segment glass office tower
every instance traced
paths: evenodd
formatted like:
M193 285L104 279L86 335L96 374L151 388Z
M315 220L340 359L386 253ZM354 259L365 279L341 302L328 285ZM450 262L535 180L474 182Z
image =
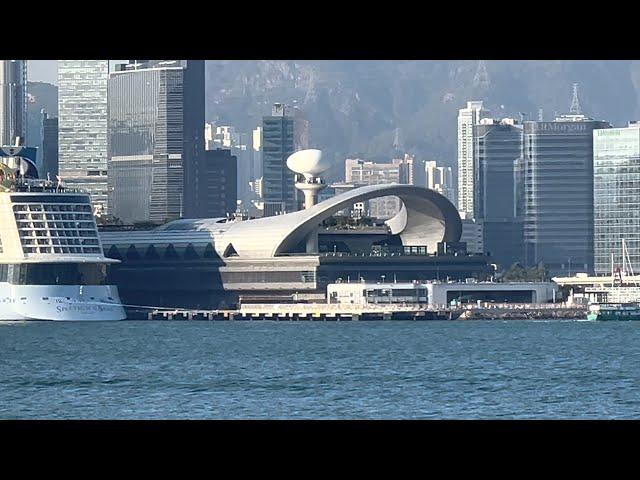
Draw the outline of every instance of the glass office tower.
M182 217L190 218L203 216L208 206L205 197L206 189L201 178L204 173L204 82L204 61L161 60L151 61L147 60L118 65L109 77L109 182L111 213L125 223L148 221L161 223Z
M640 123L631 122L628 128L617 128L593 131L594 172L594 261L596 274L609 274L612 269L612 253L614 266L622 266L622 241L624 239L634 273L640 273Z
M474 126L474 218L483 221L484 249L503 268L507 268L514 263L522 263L524 255L523 242L522 219L516 210L516 178L515 163L522 155L522 125L512 119L497 120L486 118Z
M594 205L593 196L594 181L593 158L593 130L610 128L609 122L597 121L581 115L563 115L550 122L524 122L523 178L525 259L527 264L534 265L541 262L545 264L552 275L568 276L580 272L593 272L593 260Z
M263 117L262 133L263 145L263 184L264 216L270 216L285 213L289 213L297 210L297 196L295 186L295 174L286 165L286 159L295 152L294 135L295 129L293 117L284 104L275 104L272 111L272 115Z
M20 139L20 144L25 146L25 141L27 125L27 60L0 60L0 145L14 145L18 136Z
M177 63L156 65L145 63L134 63L118 65L116 71L111 73L109 79L109 194L112 215L125 223L152 221L160 223L179 218L183 209L183 88L183 67Z
M67 186L84 190L90 194L96 215L100 216L107 214L107 130L108 126L107 103L108 60L58 60L58 136L59 156L58 160L59 174Z
M59 172L58 167L58 118L49 116L44 109L41 111L42 117L42 123L41 127L42 131L42 169L40 173L41 178L48 178L54 181Z

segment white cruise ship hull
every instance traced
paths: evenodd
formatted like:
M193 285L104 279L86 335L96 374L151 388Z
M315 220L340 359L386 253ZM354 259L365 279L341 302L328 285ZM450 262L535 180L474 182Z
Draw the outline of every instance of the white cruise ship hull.
M123 307L120 302L117 287L100 285L14 285L4 282L0 282L0 320L39 320L62 321L112 321L125 319L126 315Z

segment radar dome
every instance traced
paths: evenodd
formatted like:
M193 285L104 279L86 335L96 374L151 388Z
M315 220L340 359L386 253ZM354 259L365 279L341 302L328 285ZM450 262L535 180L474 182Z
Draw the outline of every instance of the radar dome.
M325 171L331 166L328 160L323 160L322 151L315 149L309 149L296 152L289 156L287 160L287 167L296 173L304 175L307 178L312 178Z

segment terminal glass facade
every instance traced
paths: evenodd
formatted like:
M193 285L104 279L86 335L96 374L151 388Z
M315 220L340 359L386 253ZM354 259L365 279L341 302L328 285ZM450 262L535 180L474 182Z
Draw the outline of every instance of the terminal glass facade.
M640 273L640 127L630 127L594 131L594 257L596 274L606 274L612 271L612 253L614 265L622 266L622 241L624 239L634 273Z

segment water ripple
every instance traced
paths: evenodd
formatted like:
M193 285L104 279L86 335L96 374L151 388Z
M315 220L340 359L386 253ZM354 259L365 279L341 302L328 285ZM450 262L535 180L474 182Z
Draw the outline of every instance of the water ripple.
M193 418L547 418L640 418L640 371L635 367L640 356L640 323L524 322L493 321L489 322L317 322L138 322L58 324L36 322L4 323L0 328L0 418Z

